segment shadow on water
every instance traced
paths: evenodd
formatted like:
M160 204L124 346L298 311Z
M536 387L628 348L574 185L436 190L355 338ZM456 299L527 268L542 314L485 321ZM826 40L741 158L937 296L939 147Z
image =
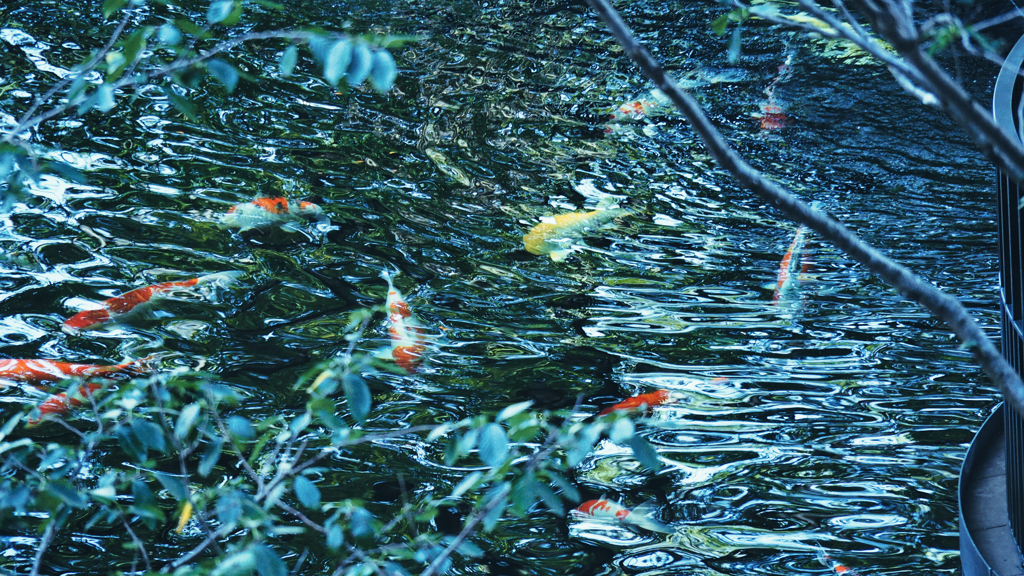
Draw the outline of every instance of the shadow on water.
M373 375L374 423L432 423L474 415L530 398L541 408L581 407L586 415L628 396L665 388L684 398L642 419L643 432L669 464L656 476L635 462L629 449L604 440L574 474L584 499L605 497L633 507L650 500L673 535L569 518L538 508L478 538L486 566L458 559L455 574L823 574L819 543L864 574L958 574L955 483L964 448L998 396L945 328L825 244L809 241L810 259L788 292L773 302L777 268L796 229L717 169L679 117L662 109L637 122L606 123L619 104L645 97L648 88L601 27L580 5L364 2L341 9L310 2L288 6L297 23L427 37L396 52L401 72L392 94L332 90L306 60L290 83L275 79L277 47L258 46L234 56L269 77L226 96L212 84L197 89L202 110L196 123L185 120L155 90L110 113L50 122L38 137L90 176L87 185L46 178L0 227L0 355L117 360L163 350L167 366L201 366L246 394L240 410L252 414L302 409L291 384L318 361L339 354L348 311L384 302L383 268L399 268L396 282L426 324L444 328L444 340L418 375ZM716 4L630 5L625 15L740 149L757 164L971 307L992 334L997 330L991 170L954 127L898 90L883 68L834 43L751 27L738 63L726 62L724 40L709 33ZM0 98L0 122L11 124L3 104L43 89L80 57L83 39L96 35L95 7L42 2L1 15L1 84L23 82ZM324 499L364 498L382 518L399 498L451 490L467 470L447 467L436 448L408 437L354 450L323 471ZM136 287L223 270L245 271L246 282L219 302L175 301L168 312L84 337L62 334L61 321L91 303ZM522 236L546 214L596 208L608 196L637 211L583 240L563 263L524 251ZM311 200L322 206L329 220L297 231L236 232L217 225L220 213L257 195ZM131 561L101 538L81 542L72 537L53 549L52 572L93 572ZM1 534L6 550L1 566L30 562L35 532ZM780 127L758 118L768 85L788 116ZM167 532L160 555L174 558L195 543ZM454 532L464 511L452 508L439 515L435 529ZM382 322L360 346L368 353L388 342ZM267 29L281 23L268 11L257 17ZM987 88L994 75L980 70L976 81Z

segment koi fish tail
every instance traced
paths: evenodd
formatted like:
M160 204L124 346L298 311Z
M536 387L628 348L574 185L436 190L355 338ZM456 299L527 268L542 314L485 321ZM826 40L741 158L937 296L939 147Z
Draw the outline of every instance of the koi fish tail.
M239 271L226 271L217 273L210 274L197 278L196 285L199 286L210 284L216 284L225 286L230 285L236 282L243 276L243 272Z

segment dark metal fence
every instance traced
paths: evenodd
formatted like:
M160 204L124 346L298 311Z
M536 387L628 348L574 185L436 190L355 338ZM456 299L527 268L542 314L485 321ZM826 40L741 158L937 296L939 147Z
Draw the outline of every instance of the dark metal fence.
M1022 190L1003 173L997 171L997 190L1002 309L1002 353L1019 374L1024 374L1024 246L1022 242ZM1009 520L1014 539L1020 550L1024 533L1024 417L1006 405L1005 418L1007 501ZM1010 52L998 77L994 93L993 111L996 121L1006 132L1023 141L1022 132L1024 125L1024 76L1020 74L1024 59L1024 37Z

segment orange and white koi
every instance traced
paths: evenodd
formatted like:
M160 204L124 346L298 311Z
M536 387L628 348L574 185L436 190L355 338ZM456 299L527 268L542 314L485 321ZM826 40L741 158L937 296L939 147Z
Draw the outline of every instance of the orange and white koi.
M67 379L77 377L83 378L97 376L108 378L114 378L124 375L138 375L148 372L149 368L145 362L137 361L127 362L115 365L100 365L71 363L41 359L2 359L0 363L0 380L9 380L34 384L39 384L47 382L57 382Z
M585 502L571 512L575 515L592 518L614 520L634 525L651 531L663 533L671 533L672 529L653 518L653 506L647 502L632 511L614 502L604 499L597 499Z
M786 294L796 281L799 272L806 271L810 264L805 251L808 228L804 225L799 225L789 248L780 262L776 283L773 295L773 302L778 302ZM816 201L811 204L812 208L816 210L820 208L821 203Z
M631 214L629 210L613 208L590 211L580 211L550 216L542 217L540 223L531 228L523 238L525 249L532 254L539 255L548 254L554 262L562 262L573 250L571 244L589 231L599 228L619 217Z
M630 412L647 410L655 406L670 402L674 400L673 394L669 390L661 389L654 392L638 395L627 399L604 409L598 413L598 417L615 412Z
M414 373L422 362L427 343L422 326L399 291L395 288L390 273L385 269L380 275L388 282L388 290L386 302L386 307L388 311L388 331L391 338L391 355L395 362L409 373Z
M250 202L234 205L221 217L221 221L226 227L238 228L242 231L253 229L265 228L278 225L287 230L292 231L298 229L298 223L304 220L315 220L323 217L323 211L321 207L311 202L290 202L286 197L259 197Z
M648 94L639 99L625 102L619 105L609 116L609 122L613 123L630 122L636 122L669 108L672 106L671 100L659 89L652 89Z
M226 284L232 282L243 273L236 271L231 271L206 275L201 277L180 281L165 282L136 289L103 301L98 309L82 311L68 319L64 322L63 329L70 334L74 334L112 322L148 303L156 297L177 289L191 288L212 283Z
M34 426L39 424L44 419L60 416L69 412L72 408L76 408L81 406L88 402L91 395L103 386L97 383L89 383L81 386L70 396L66 393L62 393L51 395L38 406L39 413L39 417L35 418L30 418L27 422L27 426Z

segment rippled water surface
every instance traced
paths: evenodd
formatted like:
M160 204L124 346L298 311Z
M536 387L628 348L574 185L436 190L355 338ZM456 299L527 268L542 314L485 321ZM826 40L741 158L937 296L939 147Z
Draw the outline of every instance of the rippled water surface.
M395 281L422 320L445 335L418 374L373 376L374 410L368 426L434 423L486 412L529 398L540 408L570 408L582 395L585 413L634 394L668 388L685 400L656 410L640 427L670 465L655 475L636 462L628 448L604 441L575 472L584 499L607 497L632 508L649 500L674 535L557 516L541 508L475 540L502 561L488 567L460 558L454 573L776 575L830 573L816 558L820 546L862 574L959 574L955 487L965 446L999 397L946 328L828 245L809 238L805 270L779 301L772 300L777 268L797 228L716 168L679 115L661 109L641 122L605 126L610 111L650 90L594 17L578 4L454 2L290 3L287 18L254 6L259 30L295 23L425 38L393 51L400 69L395 89L383 96L366 88L344 93L325 85L307 54L290 80L276 75L282 44L251 45L230 54L253 77L228 96L212 81L197 88L198 120L185 120L156 89L103 115L50 121L35 138L89 175L87 185L46 177L0 226L0 355L109 363L166 350L165 366L200 366L248 395L241 410L251 414L301 411L304 400L291 387L300 373L341 351L348 311L384 301L383 268L398 268ZM749 26L742 57L734 64L707 24L723 10L712 2L623 4L626 18L659 58L691 88L723 131L753 162L940 287L961 298L995 337L997 280L992 170L949 121L901 92L884 69L821 40ZM42 92L111 30L90 3L37 1L0 14L0 121L7 129L31 92ZM364 497L382 518L397 499L396 474L411 494L450 490L466 471L446 467L436 448L403 438L333 461L323 477L324 498ZM137 287L231 269L246 273L241 286L219 299L173 299L156 314L110 330L72 337L59 330L62 320L95 302ZM525 251L522 236L545 215L594 208L609 196L636 212L583 239L563 263ZM318 202L331 219L296 232L242 233L219 226L218 215L260 194ZM73 538L52 551L54 570L95 572L132 559L117 547ZM2 566L30 563L36 533L5 534ZM755 116L772 85L790 124L764 131ZM983 98L995 71L969 62L965 84ZM369 352L389 342L382 318L359 347ZM170 559L192 546L169 535L159 554ZM169 10L152 8L144 17L157 23ZM792 74L775 81L788 57Z

